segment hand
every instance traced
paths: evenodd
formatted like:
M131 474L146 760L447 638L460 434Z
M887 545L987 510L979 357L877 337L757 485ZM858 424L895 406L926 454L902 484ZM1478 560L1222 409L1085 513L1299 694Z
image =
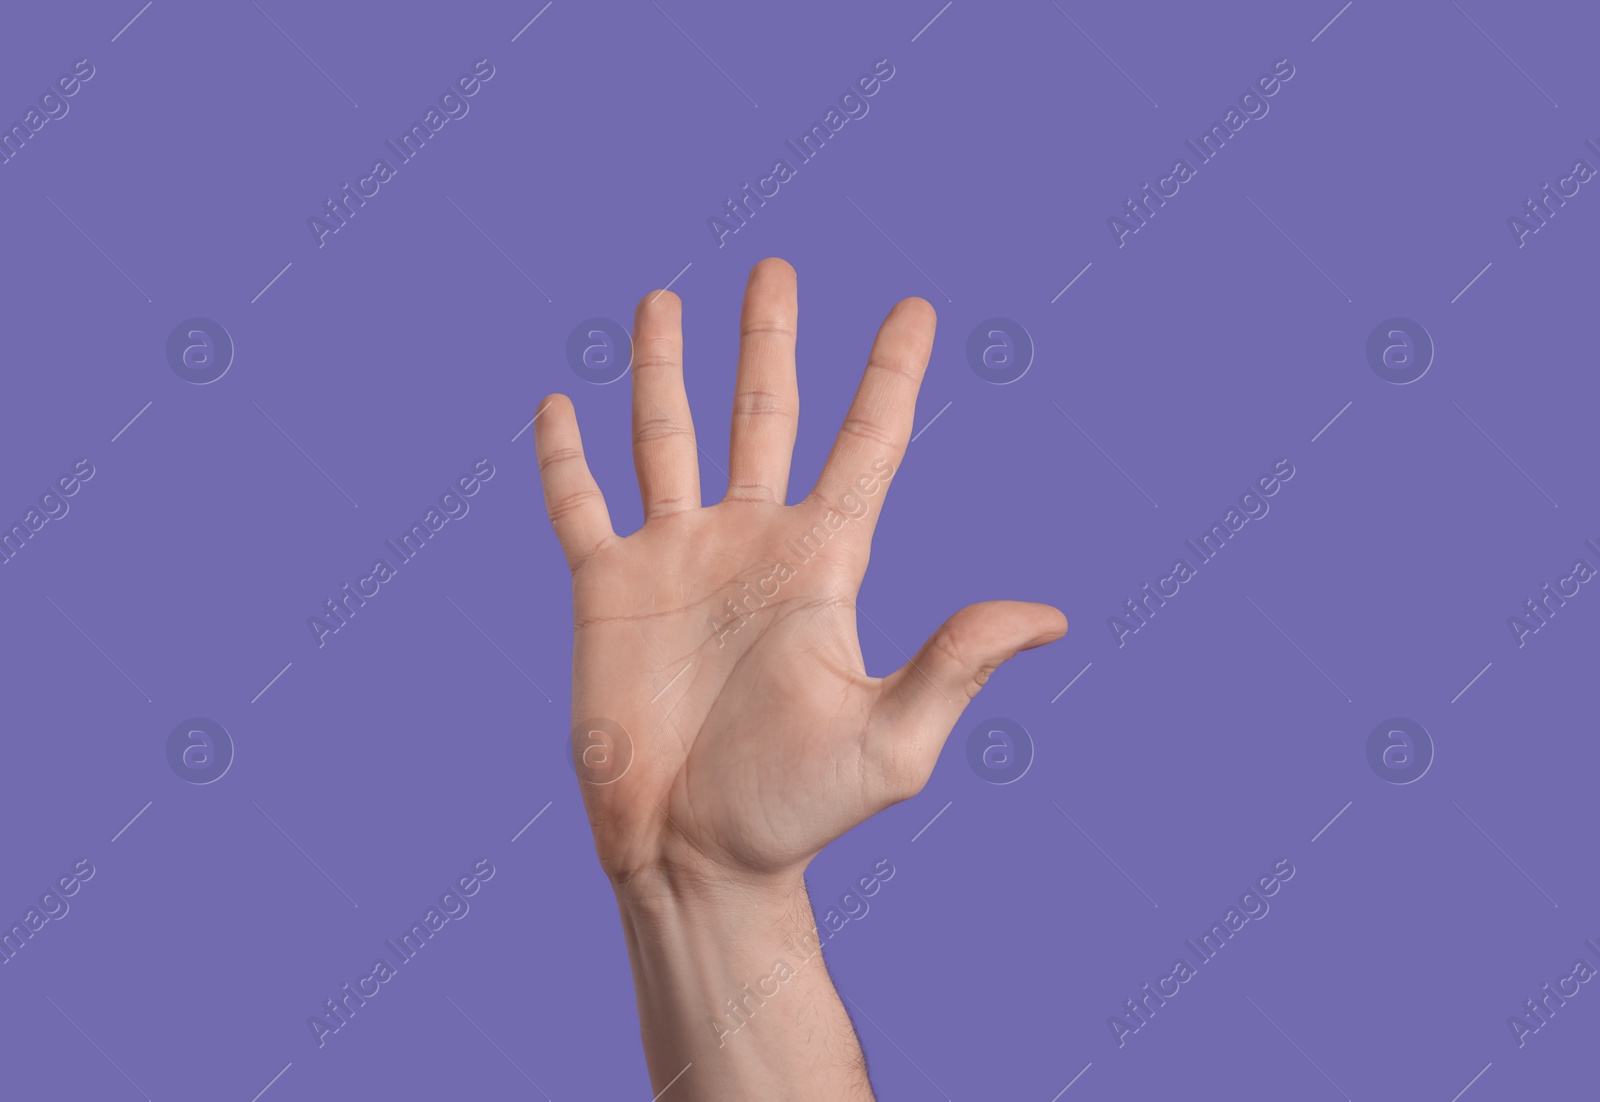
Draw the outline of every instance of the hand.
M796 273L785 261L769 258L752 269L743 306L726 497L702 507L699 455L684 387L680 299L666 291L647 296L637 308L633 341L633 438L645 525L627 538L613 532L603 497L586 464L572 404L559 394L547 399L537 420L537 450L548 513L572 571L575 627L573 688L574 752L600 861L615 883L697 881L713 892L794 878L823 846L867 817L922 790L951 728L992 671L1019 651L1057 640L1068 627L1062 613L1046 605L1000 601L969 606L948 619L910 663L883 679L866 673L858 640L855 598L866 570L872 534L912 432L915 400L932 348L936 315L922 298L901 300L881 326L857 394L815 488L792 507L785 502L798 419Z
M1020 651L1061 637L1066 619L1049 606L1001 601L971 606L948 620L907 666L883 679L867 675L857 638L855 597L866 569L873 530L908 443L918 388L933 346L934 311L920 298L901 301L882 325L852 407L815 488L793 507L784 504L798 420L795 274L782 260L766 260L752 270L743 310L726 496L702 508L698 452L683 382L680 301L663 290L640 302L634 327L633 436L645 525L619 538L585 460L571 402L552 395L536 418L538 456L548 512L572 571L574 596L573 750L600 862L613 881L632 964L645 1051L654 1087L687 1102L759 1098L854 1102L872 1097L858 1040L822 962L802 870L823 846L862 820L924 787L951 726L994 668Z

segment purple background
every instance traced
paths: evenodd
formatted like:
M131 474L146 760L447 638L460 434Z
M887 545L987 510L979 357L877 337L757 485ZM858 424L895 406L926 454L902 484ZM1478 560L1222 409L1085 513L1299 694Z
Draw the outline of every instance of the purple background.
M755 259L786 256L801 273L803 418L793 486L815 477L886 308L913 293L938 307L941 332L861 601L868 671L888 673L960 604L999 596L1049 600L1073 621L1065 641L1008 665L967 713L925 791L840 839L810 869L819 908L886 857L898 872L828 947L884 1098L1130 1099L1507 1099L1593 1096L1600 995L1588 986L1519 1049L1506 1019L1600 940L1594 849L1596 608L1587 587L1520 649L1506 619L1600 540L1593 460L1597 181L1519 248L1506 219L1600 140L1593 13L1576 4L1255 2L1204 5L837 3L761 9L729 3L330 5L174 2L123 2L9 6L0 20L0 120L15 121L80 57L97 73L0 173L4 210L0 519L9 527L80 457L97 473L0 573L7 639L0 828L0 924L12 925L81 857L97 874L0 972L6 1097L138 1099L371 1098L648 1098L624 944L560 742L567 736L570 609L566 570L541 508L528 422L544 392L572 393L618 530L639 523L628 448L628 389L576 379L563 349L582 318L630 319L637 298L678 275L707 495L720 497L741 288ZM498 473L421 556L320 649L305 621L481 457ZM305 1022L482 857L498 870L471 907L320 1050ZM320 249L305 222L480 57L496 68L470 107ZM1122 648L1105 622L1282 457L1297 470L1271 506ZM1283 857L1298 870L1270 907L1120 1049L1106 1021ZM880 57L896 68L869 106L721 249L705 223ZM1106 221L1282 57L1296 68L1270 105L1121 249ZM163 353L174 325L196 315L220 321L238 346L232 370L209 387L180 381ZM965 763L967 729L993 715L1029 729L1037 759L1018 783L990 785ZM167 732L191 715L226 726L238 756L220 782L188 785L165 762ZM1367 334L1397 314L1425 325L1439 351L1422 380L1395 387L1367 366ZM1022 380L995 387L967 366L967 334L997 314L1025 325L1038 349ZM1390 785L1366 764L1367 733L1393 715L1423 724L1438 756L1420 782Z

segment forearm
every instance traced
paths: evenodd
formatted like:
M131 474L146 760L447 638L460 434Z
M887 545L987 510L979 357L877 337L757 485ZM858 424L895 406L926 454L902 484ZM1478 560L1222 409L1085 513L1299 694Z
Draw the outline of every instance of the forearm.
M667 1092L662 1102L810 1102L871 1102L863 1055L848 1017L826 971L804 882L798 874L771 885L741 885L728 880L706 884L673 883L668 876L639 877L616 890L633 970L644 1047L654 1089Z

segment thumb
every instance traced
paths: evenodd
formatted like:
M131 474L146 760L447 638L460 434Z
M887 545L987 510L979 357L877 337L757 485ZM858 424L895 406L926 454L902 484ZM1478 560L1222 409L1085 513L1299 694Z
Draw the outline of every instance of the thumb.
M882 766L881 772L896 790L909 785L913 794L926 782L945 740L966 707L997 668L1020 652L1059 640L1067 630L1066 616L1050 605L1011 601L991 601L968 606L955 613L934 633L910 662L884 680L881 695L875 708L869 750Z

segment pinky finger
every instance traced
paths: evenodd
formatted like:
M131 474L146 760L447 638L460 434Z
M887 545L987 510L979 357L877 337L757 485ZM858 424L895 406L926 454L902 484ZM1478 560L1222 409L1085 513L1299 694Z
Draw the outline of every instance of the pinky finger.
M535 420L536 452L547 512L553 528L572 570L576 571L594 550L615 537L604 498L586 463L575 412L570 399L558 394L545 399Z

